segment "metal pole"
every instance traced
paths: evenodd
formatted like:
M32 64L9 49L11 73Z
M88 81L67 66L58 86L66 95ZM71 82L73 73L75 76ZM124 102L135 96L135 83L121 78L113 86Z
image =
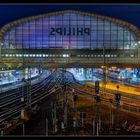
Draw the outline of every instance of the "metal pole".
M1 136L3 136L3 132L4 133L2 129L1 131Z
M110 124L112 127L112 105L110 101Z
M54 105L54 132L58 131L56 129L56 102Z
M83 128L83 123L84 119L83 118L83 111L82 114L82 126Z
M0 93L2 93L2 85L3 81L2 83L3 79L1 82L0 90L1 88ZM2 76L2 78L3 78L3 77Z
M65 123L61 122L61 126L62 132L64 129L64 124Z
M72 89L72 96L73 108L75 108L75 104L74 97L75 93L74 95L74 89Z
M23 122L23 137L25 134L25 124Z
M67 101L65 101L64 106L64 124L66 128L67 126ZM66 93L65 92L65 94L66 94ZM66 98L66 97L65 96L65 98Z
M103 84L102 82L103 86L103 95L105 92L105 71L106 73L105 69L106 65L105 67L105 48L103 43Z
M93 122L93 136L95 133L95 121L94 118L92 124Z
M2 40L0 40L0 60L2 57L2 48L4 44L3 45ZM2 90L2 85L3 81L2 83L3 80L1 82L1 92L0 93L2 93L3 88ZM1 66L3 66L3 63L1 61ZM2 79L3 79L3 75L2 74ZM2 67L1 68L2 70Z
M99 135L99 131L98 128L99 130L98 124L97 122L97 136Z
M30 78L29 83L29 105L31 108L31 67L29 70L29 80Z
M96 132L97 136L98 136L99 130L99 104L97 100L96 101L96 123L97 121L96 129L97 127Z
M66 129L67 125L67 95L66 90L67 92L66 86L66 82L64 80L65 80L64 77L65 79L64 75L65 76L63 72L63 77L64 89L64 126Z
M106 63L105 50L105 46L104 41L105 37L105 33L103 33L103 86L102 84L103 90L103 95L106 91L106 85L107 73L106 75L107 68ZM103 27L104 27L104 26L103 25Z
M99 114L99 132L101 128L101 119Z
M46 136L48 136L48 119L46 117Z
M111 112L112 116L111 114L112 118L112 127L114 123L114 116L112 106L111 107L112 111Z
M76 134L76 119L77 118L73 117L73 122L74 134Z
M73 95L73 109L75 108L75 104L74 97L74 93Z

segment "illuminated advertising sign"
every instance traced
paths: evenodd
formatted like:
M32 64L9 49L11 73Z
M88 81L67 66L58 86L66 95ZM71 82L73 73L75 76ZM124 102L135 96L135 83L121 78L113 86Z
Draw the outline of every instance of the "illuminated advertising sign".
M86 35L90 35L90 28L77 28L79 27L75 28L70 28L72 27L66 28L56 28L52 27L51 29L50 27L50 35L56 35L56 34L60 35L64 35L68 36L73 35L78 36L81 35L79 36Z

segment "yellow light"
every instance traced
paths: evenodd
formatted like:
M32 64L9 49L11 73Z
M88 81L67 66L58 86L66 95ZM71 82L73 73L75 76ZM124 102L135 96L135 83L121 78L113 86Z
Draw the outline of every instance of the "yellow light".
M105 68L107 66L102 65L104 66L101 66L101 68Z

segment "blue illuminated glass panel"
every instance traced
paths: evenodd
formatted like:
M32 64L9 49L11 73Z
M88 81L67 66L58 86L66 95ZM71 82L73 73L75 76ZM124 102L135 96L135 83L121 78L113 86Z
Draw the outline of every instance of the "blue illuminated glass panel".
M127 28L122 27L110 21L100 19L96 17L73 13L63 13L65 14L60 14L41 18L27 22L21 23L9 30L4 34L3 40L4 44L4 48L12 48L39 49L57 48L72 49L83 49L83 48L95 50L93 49L102 49L104 44L106 49L133 49L137 48L137 42L135 34L132 32Z

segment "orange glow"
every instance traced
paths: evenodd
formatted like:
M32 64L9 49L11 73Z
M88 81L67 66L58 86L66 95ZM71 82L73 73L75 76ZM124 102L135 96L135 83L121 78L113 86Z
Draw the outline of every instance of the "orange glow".
M52 68L51 71L54 72L57 70L54 68Z
M128 70L131 70L131 67L127 67L124 69Z
M113 69L114 69L118 68L115 66L110 67Z

